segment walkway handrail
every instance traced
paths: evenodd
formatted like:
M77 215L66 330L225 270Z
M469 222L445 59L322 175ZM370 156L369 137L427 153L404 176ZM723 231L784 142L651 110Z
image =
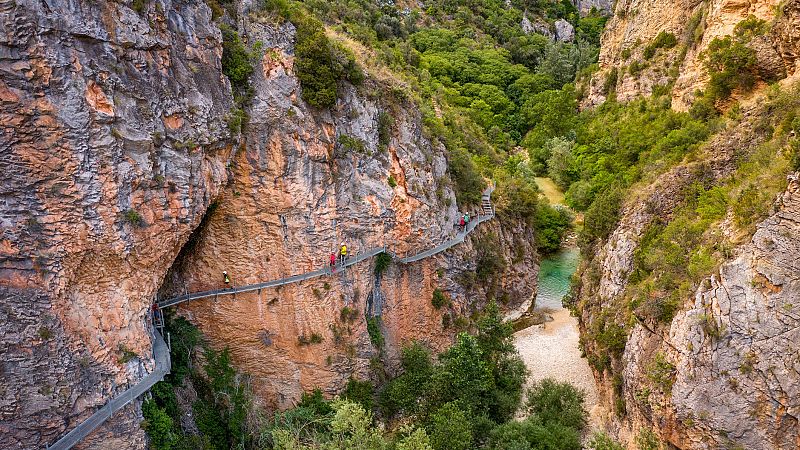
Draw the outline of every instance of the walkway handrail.
M176 305L187 301L217 296L247 292L257 291L262 289L275 287L295 283L325 275L330 275L337 269L344 269L376 255L382 253L386 252L386 246L373 248L352 258L347 260L344 264L338 264L333 267L328 267L305 273L260 283L245 285L238 287L211 290L187 294L162 301L157 303L159 308L164 308Z
M210 290L186 294L157 302L158 308L165 308L189 301L198 299L249 292L291 284L326 275L332 275L335 270L343 270L362 261L378 254L387 252L387 247L383 246L370 249L349 259L343 264L338 264L333 267L325 267L314 271L254 284L250 284L237 287ZM494 217L493 209L489 214L479 215L468 223L463 231L459 232L455 237L437 246L419 253L398 259L399 263L405 264L418 261L440 253L463 242L468 234L472 232L479 224ZM490 184L482 193L482 201L489 202L495 184Z
M170 369L170 357L168 347L160 333L153 329L153 350L156 366L154 370L137 383L112 399L92 415L48 448L54 450L68 450L97 428L117 411L151 388L155 384L163 379ZM386 246L373 248L358 254L343 263L309 272L265 282L230 288L211 290L187 294L156 303L159 309L177 305L187 301L224 295L255 291L294 283L326 275L331 275L336 270L342 270L381 253L389 253ZM489 204L489 214L479 215L468 223L463 231L457 233L456 237L430 249L413 255L398 259L399 263L410 263L435 255L463 242L466 236L475 229L477 225L494 217L494 209L489 200L494 188L493 182L482 194L482 203Z
M47 449L52 450L68 450L97 428L117 411L151 388L155 384L163 379L165 375L169 373L171 364L169 351L163 338L158 331L153 330L153 350L156 368L137 383L113 398L91 416L82 422Z

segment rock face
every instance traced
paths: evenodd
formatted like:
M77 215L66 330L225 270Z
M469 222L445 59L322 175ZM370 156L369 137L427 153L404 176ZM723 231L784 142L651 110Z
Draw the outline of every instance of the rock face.
M397 256L417 253L453 237L459 214L449 182L445 149L434 145L422 134L421 116L408 101L391 98L391 87L370 79L361 87L344 86L336 106L329 111L314 110L300 100L300 87L293 73L293 29L291 24L275 25L268 21L244 22L247 40L263 42L267 50L252 81L255 95L249 110L250 119L243 147L232 162L232 183L224 192L198 238L198 244L175 265L163 295L219 287L223 269L232 276L234 284L248 284L306 272L328 265L329 255L344 241L352 253L386 245ZM179 311L197 323L215 347L229 347L237 366L252 376L255 390L265 402L282 408L296 403L304 390L320 387L330 395L339 391L350 377L367 378L375 375L369 367L381 359L390 371L403 344L419 339L438 351L450 343L455 328L444 329L442 315L466 316L500 291L507 292L510 307L530 298L535 288L536 261L531 230L526 227L501 226L495 221L480 225L473 236L505 250L517 247L517 255L503 254L504 259L511 262L499 280L495 293L474 283L475 256L472 240L436 257L407 265L394 265L378 276L369 260L342 273L258 293L200 301L180 307ZM383 354L370 342L364 316L381 316L381 329L385 342ZM440 289L451 300L451 307L437 310L430 304L434 289ZM322 343L302 343L315 334L323 338ZM388 146L381 143L381 134L388 136Z
M551 29L550 25L546 22L536 17L535 21L531 21L525 12L521 21L521 27L523 31L527 34L539 33L551 39L551 41L554 37L554 34Z
M567 21L563 19L559 19L554 23L556 40L563 42L570 42L574 40L575 35L575 31L573 26Z
M771 32L749 44L757 51L759 71L767 79L775 79L793 75L796 69L798 52L796 26L800 19L798 1L794 0L781 4L774 0L759 0L744 2L725 0L702 2L695 0L683 0L678 2L626 0L616 3L614 15L609 21L602 37L599 63L601 70L595 74L583 107L600 105L609 95L605 81L612 70L617 73L614 91L618 100L625 101L641 96L650 95L655 87L672 85L672 106L679 110L686 110L693 102L695 90L703 90L708 79L702 56L714 38L732 34L736 24L752 15L769 23L776 19ZM644 50L661 32L672 33L679 43L671 48L661 48L648 58L644 56ZM776 18L775 14L781 7L783 12Z
M328 253L344 239L354 252L385 243L400 255L441 242L453 233L457 210L447 174L446 152L422 136L420 113L406 100L388 102L386 86L372 79L359 88L345 85L339 103L330 111L313 110L303 103L293 69L293 26L240 21L247 42L267 44L253 80L255 96L249 108L250 124L244 136L232 136L226 120L233 106L230 84L221 71L222 37L204 1L82 2L0 2L0 61L1 155L3 201L0 246L0 354L0 448L44 448L153 368L147 314L158 290L215 287L223 269L238 283L264 280L326 264ZM230 346L240 369L254 373L263 398L276 405L289 405L303 389L318 385L333 393L352 375L366 376L369 358L377 354L366 332L364 314L383 316L384 360L390 370L401 343L421 339L438 349L448 343L455 325L444 331L442 315L466 316L492 296L516 305L534 294L537 258L531 228L493 222L482 226L469 243L446 254L408 267L391 267L378 278L369 264L332 278L252 295L193 304L180 311L197 322L216 347ZM139 427L141 416L135 405L119 413L82 444L86 447L144 448L146 439ZM497 249L509 264L489 287L476 287L473 241ZM435 287L445 292L453 305L436 311L429 302ZM299 347L298 337L321 333L324 343ZM357 312L341 315L345 305Z
M3 356L0 395L0 448L41 448L53 441L152 368L149 336L144 318L164 273L224 180L230 147L222 144L229 134L223 119L231 103L230 90L220 68L220 31L210 23L210 10L201 2L149 2L146 10L138 14L120 2L15 1L0 4L1 43L0 86L3 132L0 145L3 195L0 279L0 352ZM108 443L109 434L125 437L123 447L143 447L144 439L134 407L120 413L93 437Z
M760 224L750 243L744 247L737 258L723 265L696 294L693 304L675 318L669 331L668 347L681 350L672 352L676 362L677 377L672 392L675 417L683 422L693 417L703 411L720 411L711 414L703 425L714 430L727 430L729 439L747 448L797 448L800 443L800 310L800 261L797 257L800 253L800 173L791 174L789 186L776 203L777 212ZM710 319L722 332L719 338L710 335L701 325ZM700 448L704 433L691 433L687 438L690 447ZM693 343L688 352L677 345Z
M693 449L716 448L796 448L800 440L798 389L800 383L798 291L800 284L797 255L800 244L800 186L797 173L790 175L787 189L776 201L771 215L759 225L752 238L735 250L735 257L721 266L718 272L702 282L693 297L668 325L653 328L640 320L634 322L618 364L613 363L613 369L622 376L616 379L607 371L595 372L606 404L624 401L626 415L611 427L622 440L632 442L641 428L656 428L659 438L679 448ZM698 182L713 184L732 173L742 152L760 145L768 137L752 131L753 124L763 120L765 112L757 106L746 106L740 124L715 136L695 162L684 164L659 177L626 203L618 226L592 260L583 267L579 297L581 326L584 333L597 326L605 311L613 310L623 296L633 265L634 253L647 226L655 219L668 222L683 197L683 191ZM671 380L665 392L653 387L653 361L656 354L664 355ZM590 358L596 353L596 343L585 339L584 344Z
M614 2L607 0L576 0L574 3L578 9L581 15L586 15L594 9L607 15L609 15L613 13Z

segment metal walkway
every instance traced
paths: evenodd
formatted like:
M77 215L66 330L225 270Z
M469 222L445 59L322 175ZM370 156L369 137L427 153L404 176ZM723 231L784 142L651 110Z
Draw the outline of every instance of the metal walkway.
M151 388L154 384L163 379L170 369L169 350L161 334L154 328L153 339L153 350L156 366L155 370L133 386L112 399L100 409L47 449L66 450L71 448L94 430L120 409ZM157 307L161 309L192 300L253 291L281 286L335 273L382 253L390 253L386 246L370 249L347 260L342 264L288 277L270 281L238 287L205 291L187 294L158 302ZM489 199L495 187L491 184L482 194L481 205L482 213L469 222L464 231L458 232L456 236L440 245L416 254L397 259L397 262L405 264L421 260L435 255L463 242L468 234L472 232L479 224L494 217L494 209Z
M204 291L184 295L158 302L157 304L159 308L164 308L176 305L187 301L246 292L250 292L294 283L326 275L330 275L339 270L343 270L364 260L372 257L380 253L386 252L386 247L376 247L365 252L356 254L353 258L348 259L344 264L337 264L334 269L327 267L314 271L275 280L259 283L230 288Z
M146 376L136 384L110 400L96 412L48 448L52 450L66 450L71 448L94 430L119 410L147 391L155 384L163 379L170 369L170 357L169 350L162 336L158 331L154 329L153 336L153 350L156 367L153 372Z
M310 272L260 283L245 285L238 287L210 290L187 294L157 302L158 308L165 308L189 301L194 300L254 291L291 284L318 277L335 273L382 253L389 253L387 246L383 246L370 249L362 253L358 253L343 264L337 264L334 268L326 267ZM483 213L469 222L465 230L460 232L453 238L440 245L416 254L400 258L396 261L404 264L418 261L442 252L454 246L464 242L467 235L475 229L477 225L494 217L494 209L490 201L494 188L493 184L482 193L481 205Z

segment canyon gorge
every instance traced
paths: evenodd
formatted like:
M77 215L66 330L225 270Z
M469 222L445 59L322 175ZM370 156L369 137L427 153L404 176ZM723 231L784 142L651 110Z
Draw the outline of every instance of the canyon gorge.
M74 448L230 448L315 448L286 444L262 417L308 404L311 391L331 400L365 382L378 434L407 439L416 428L432 442L368 448L511 448L503 436L515 417L533 426L550 426L533 399L521 404L522 391L549 377L585 388L589 415L560 447L542 447L543 434L517 448L594 448L598 433L629 449L800 449L800 93L796 73L800 49L800 1L752 0L573 2L495 1L400 1L0 0L0 106L2 110L0 280L0 448L46 448L155 369L152 314L166 314L174 372L152 392L115 413ZM473 337L487 367L464 372L462 394L426 393L407 403L395 399L414 389L400 384L418 345L432 354L429 386L455 372L447 361L464 359ZM217 389L214 371L221 359L225 381L245 395L247 440L228 433L220 445L206 429L203 402L234 411L235 395ZM333 274L278 287L201 299L158 310L153 304L188 293L275 280L328 267ZM398 261L458 236L462 214L482 215L481 193L491 186L495 214L447 251L407 264ZM435 418L456 404L471 428L458 447L441 437ZM513 334L492 321L497 308L507 319L546 310L555 320ZM344 244L352 256L382 246L386 252L339 271L328 264ZM548 201L533 179L547 175L567 197ZM155 435L155 408L170 418L169 445ZM474 394L472 375L495 377ZM506 333L498 345L485 336ZM461 395L485 402L470 407Z

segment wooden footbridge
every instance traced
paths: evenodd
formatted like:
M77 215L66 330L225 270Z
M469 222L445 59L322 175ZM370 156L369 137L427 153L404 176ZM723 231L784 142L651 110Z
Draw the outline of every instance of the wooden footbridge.
M452 238L432 248L399 258L386 246L376 247L359 253L334 267L328 266L309 272L264 282L223 289L211 290L191 293L156 302L157 308L153 318L157 325L162 316L159 310L193 300L257 291L295 283L323 276L330 276L382 253L390 254L400 264L412 263L436 255L464 242L466 237L481 223L493 218L495 212L491 202L491 195L495 187L491 185L482 193L481 206L481 214L471 219L469 223ZM55 450L66 450L71 448L94 430L114 413L148 390L168 373L170 369L169 349L156 325L152 331L153 345L153 353L156 364L154 371L128 389L113 398L105 405L48 448Z

